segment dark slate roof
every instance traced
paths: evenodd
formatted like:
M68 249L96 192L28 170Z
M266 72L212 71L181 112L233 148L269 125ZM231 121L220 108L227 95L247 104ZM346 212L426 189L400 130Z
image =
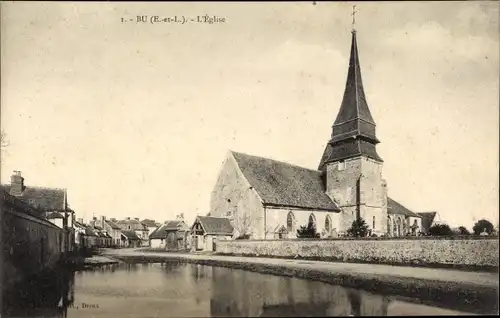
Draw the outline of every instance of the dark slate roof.
M396 214L403 215L411 217L421 217L421 216L411 211L399 203L388 197L387 202L387 206L388 214Z
M85 234L88 236L97 236L96 232L93 229L89 227L85 227Z
M437 212L418 212L417 214L421 216L422 218L422 227L427 230L431 227L436 215L437 215Z
M189 228L185 222L181 220L175 220L171 221L167 221L152 232L149 237L151 239L161 239L166 237L168 232L183 230L185 230L189 229Z
M379 161L383 161L376 151L375 146L379 141L376 136L375 128L376 126L369 109L363 86L355 31L353 31L349 64L346 85L340 109L332 128L331 138L326 146L318 168L319 170L323 170L326 163L345 159L363 155Z
M134 231L130 231L124 230L125 231L121 231L121 234L127 238L127 239L132 240L140 240L140 239L136 234Z
M197 218L201 224L206 234L223 234L232 235L234 230L228 218L216 217L202 216L198 216Z
M120 230L120 227L116 224L113 222L109 220L104 221L113 229L116 230Z
M146 228L144 224L143 224L138 220L134 219L131 219L127 220L120 220L116 222L115 222L117 226L123 229L127 229L128 226L131 226L131 230L144 229Z
M21 200L33 206L41 211L67 211L68 209L66 202L66 190L64 189L53 188L37 187L25 187L23 193L19 196L15 196L16 198ZM10 192L11 185L5 185L4 187L9 194Z
M145 219L141 221L142 224L148 227L155 227L158 225L156 225L157 223L153 220L147 219Z
M231 152L244 176L255 190L263 201L265 205L279 206L332 211L340 211L336 204L326 195L321 176L321 172L266 158L254 156L236 152Z

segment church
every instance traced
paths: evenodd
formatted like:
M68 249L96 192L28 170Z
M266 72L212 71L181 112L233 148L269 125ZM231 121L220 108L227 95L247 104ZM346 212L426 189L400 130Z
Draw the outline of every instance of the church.
M312 223L322 238L343 236L357 217L363 218L369 227L371 235L390 236L417 235L420 231L422 217L387 196L387 184L382 175L383 160L376 150L376 145L380 142L376 135L376 124L370 112L363 87L356 37L356 30L353 29L348 71L346 85L340 109L332 128L331 136L325 148L317 169L311 169L252 155L230 151L224 162L211 195L210 215L216 217L229 218L235 230L234 238L245 236L254 239L280 239L297 237L297 229Z

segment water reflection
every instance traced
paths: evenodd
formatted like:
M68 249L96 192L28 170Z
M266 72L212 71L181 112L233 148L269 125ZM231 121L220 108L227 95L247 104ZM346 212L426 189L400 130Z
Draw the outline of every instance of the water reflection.
M11 290L5 292L2 296L2 317L67 317L67 308L72 306L74 301L74 273L63 269L59 269L43 274L45 275L16 284Z
M296 317L325 316L363 316L460 314L459 312L420 305L362 291L305 280L267 275L239 270L173 262L158 264L114 264L75 273L59 270L41 280L20 285L4 296L4 317L111 317L275 317L279 316Z

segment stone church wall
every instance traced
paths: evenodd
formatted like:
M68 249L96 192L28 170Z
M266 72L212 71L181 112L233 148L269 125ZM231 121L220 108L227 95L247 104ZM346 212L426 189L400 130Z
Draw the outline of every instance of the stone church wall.
M312 214L315 220L317 232L323 235L320 237L327 237L330 235L325 232L325 222L328 214L330 217L331 223L331 227L337 234L339 230L341 217L340 213L330 212L318 210L312 210L277 208L265 208L266 222L266 238L271 239L275 238L275 229L282 225L287 229L287 221L288 213L292 211L294 218L294 223L293 221L292 231L288 233L288 238L297 238L297 230L302 226L306 226L309 220L309 216Z
M264 209L261 200L255 191L250 185L239 170L234 158L230 155L225 161L219 175L211 196L210 210L211 216L220 217L228 217L236 231L235 238L242 234L250 234L251 238L258 239L264 238Z
M336 162L327 165L327 193L339 206L342 210L341 217L340 232L345 232L356 218L357 196L358 196L357 189L358 178L360 178L359 184L359 193L360 215L366 222L371 229L378 235L386 233L387 219L387 192L385 180L382 177L382 164L368 158L361 157L344 160L343 167L339 167L340 163ZM373 217L375 217L375 229L373 229Z

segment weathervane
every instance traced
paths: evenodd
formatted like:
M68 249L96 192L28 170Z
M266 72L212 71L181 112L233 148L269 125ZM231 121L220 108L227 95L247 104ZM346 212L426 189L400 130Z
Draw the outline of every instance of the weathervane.
M356 5L353 5L352 16L352 30L353 32L357 31L355 29L355 14L357 13L356 9Z

